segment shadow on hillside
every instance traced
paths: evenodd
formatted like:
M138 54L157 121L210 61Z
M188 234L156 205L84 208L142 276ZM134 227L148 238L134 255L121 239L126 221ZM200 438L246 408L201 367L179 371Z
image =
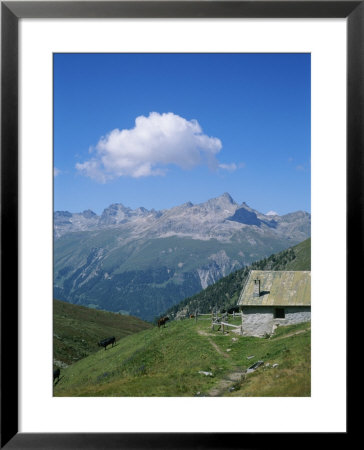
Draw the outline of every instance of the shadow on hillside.
M110 350L115 347L118 346L118 343L115 343L113 346L105 348L104 351L106 351Z
M57 380L53 385L53 387L57 386L60 381L64 378L64 376L60 376Z

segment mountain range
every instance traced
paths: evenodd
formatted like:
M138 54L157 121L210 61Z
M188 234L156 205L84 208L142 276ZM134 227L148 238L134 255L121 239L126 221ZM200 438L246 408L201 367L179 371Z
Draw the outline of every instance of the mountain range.
M310 236L311 217L307 212L299 211L280 216L271 212L263 214L251 208L245 203L237 204L229 194L225 194L196 205L190 202L165 210L149 210L142 207L132 209L120 203L110 205L99 215L90 210L79 213L60 211L54 212L54 297L73 303L132 315L149 320L185 298L195 294L228 274L253 262L297 244Z

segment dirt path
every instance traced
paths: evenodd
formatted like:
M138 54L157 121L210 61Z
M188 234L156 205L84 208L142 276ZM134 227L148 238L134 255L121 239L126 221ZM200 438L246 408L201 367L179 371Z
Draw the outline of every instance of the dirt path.
M197 333L203 336L216 336L216 334L210 333L208 333L202 330L198 330L197 332L199 332Z
M208 391L207 396L210 397L217 397L221 396L227 391L233 390L235 385L239 384L245 377L245 373L242 371L236 371L228 374L221 380L218 382L217 386L214 387Z
M218 381L217 385L209 390L206 395L208 397L219 397L228 391L230 392L234 390L235 386L241 383L245 378L245 371L238 370L226 374L224 378ZM218 346L210 337L215 335L198 329L198 334L207 338L208 342L212 345L219 354L226 358L230 357L227 353L223 352ZM276 338L275 340L279 340L287 338L292 336L302 334L310 329L304 329L306 330L301 330L294 333L291 333L281 337Z
M309 330L305 329L305 330L301 330L294 333L291 333L274 339L275 341L278 340L284 339L290 337L291 337L295 335L301 334Z
M238 370L240 371L234 371L226 374L224 378L219 381L216 386L211 389L207 392L206 396L211 397L218 397L223 395L227 391L234 388L235 385L241 382L245 375L244 371ZM198 329L198 334L207 338L208 342L212 345L217 352L225 358L231 358L228 354L222 351L214 341L209 337L214 335Z
M207 337L208 342L214 347L217 352L225 358L229 358L229 355L221 350L216 343L211 340L208 333L204 332L200 330L198 330L198 334L202 335L203 336Z

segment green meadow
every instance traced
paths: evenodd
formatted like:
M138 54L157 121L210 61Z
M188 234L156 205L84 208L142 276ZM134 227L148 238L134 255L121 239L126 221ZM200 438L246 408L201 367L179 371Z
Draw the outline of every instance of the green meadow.
M101 311L57 300L53 301L53 358L55 366L62 366L69 365L99 350L97 343L102 339L113 336L118 340L137 332L150 328L151 324L135 317L123 315L106 311Z
M54 396L130 396L141 397L220 396L310 396L310 322L279 328L271 338L244 337L231 331L222 335L221 331L212 331L209 317L197 321L190 319L168 322L165 328L155 327L118 339L116 345L92 353L61 371L60 381L54 384ZM245 370L259 360L265 362L256 371L246 374ZM235 318L235 323L239 324L240 318Z

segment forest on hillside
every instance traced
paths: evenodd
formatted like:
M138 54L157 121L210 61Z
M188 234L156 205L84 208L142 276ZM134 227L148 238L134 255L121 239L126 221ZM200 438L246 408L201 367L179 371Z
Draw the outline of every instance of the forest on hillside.
M186 315L193 314L197 311L200 313L210 313L211 309L216 307L220 310L226 310L236 306L240 292L251 270L311 270L311 239L309 238L301 243L288 249L253 263L228 275L199 293L185 299L178 304L168 309L165 314L174 318Z

